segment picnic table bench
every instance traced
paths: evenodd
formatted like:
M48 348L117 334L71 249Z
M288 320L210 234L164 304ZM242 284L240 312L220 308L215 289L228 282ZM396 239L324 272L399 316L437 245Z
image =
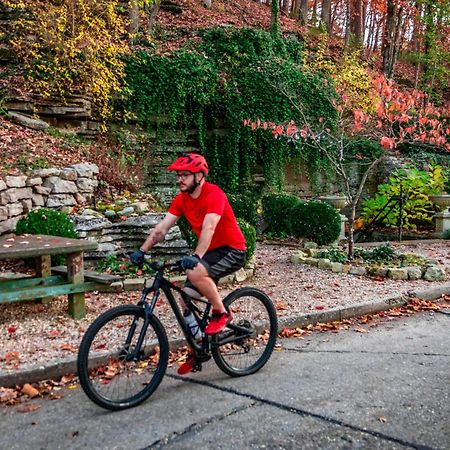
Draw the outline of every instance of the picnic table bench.
M79 239L72 239L54 236L36 235L23 235L5 239L0 239L0 259L10 260L15 259L34 258L36 262L36 270L35 277L30 277L11 280L0 280L0 304L35 299L48 299L55 296L68 295L68 313L75 318L81 318L85 316L85 292L100 290L103 285L115 281L120 277L97 274L96 272L84 271L84 263L83 252L97 249L97 242ZM67 255L67 266L51 267L51 259L52 255Z

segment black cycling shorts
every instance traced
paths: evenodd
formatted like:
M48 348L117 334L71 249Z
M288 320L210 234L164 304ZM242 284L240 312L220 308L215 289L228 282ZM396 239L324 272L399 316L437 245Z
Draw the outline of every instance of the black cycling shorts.
M214 281L217 284L220 278L224 277L238 270L244 266L245 260L245 250L240 250L232 248L228 246L224 246L209 251L201 258L200 262L206 269L209 275ZM188 279L184 286L197 290Z

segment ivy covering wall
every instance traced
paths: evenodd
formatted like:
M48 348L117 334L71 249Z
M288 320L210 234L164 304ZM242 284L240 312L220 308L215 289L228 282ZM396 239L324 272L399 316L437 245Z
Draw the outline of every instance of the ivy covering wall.
M153 127L156 119L157 137L162 141L172 132L183 132L186 139L189 128L196 130L196 143L207 158L212 169L210 178L229 192L242 191L250 183L252 174L261 171L264 175L266 186L282 187L284 162L297 156L311 167L319 167L322 159L320 153L291 145L285 140L278 140L262 130L252 130L242 125L245 118L275 121L279 123L299 119L299 104L312 124L323 117L331 128L335 125L336 113L332 103L336 95L331 81L324 74L305 71L302 65L302 44L294 37L282 38L260 30L222 28L205 31L200 42L187 44L184 48L169 55L158 55L151 51L139 51L127 59L126 77L129 93L123 106L127 114L135 115L142 126Z

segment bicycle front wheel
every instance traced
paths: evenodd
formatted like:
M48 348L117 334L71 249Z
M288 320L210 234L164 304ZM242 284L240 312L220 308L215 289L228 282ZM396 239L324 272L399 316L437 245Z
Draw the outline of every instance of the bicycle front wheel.
M223 332L213 337L211 352L216 363L221 370L231 376L241 376L253 374L259 370L267 363L274 349L278 330L276 311L270 298L263 292L257 289L246 287L231 292L224 300L224 306L233 314L233 320Z
M89 398L101 407L112 410L119 410L136 406L145 400L156 390L164 375L168 364L169 348L166 332L158 319L154 315L150 316L148 324L145 325L143 308L135 305L122 305L105 312L94 321L86 332L80 345L77 363L78 374L82 388ZM138 352L136 350L139 338L143 339Z

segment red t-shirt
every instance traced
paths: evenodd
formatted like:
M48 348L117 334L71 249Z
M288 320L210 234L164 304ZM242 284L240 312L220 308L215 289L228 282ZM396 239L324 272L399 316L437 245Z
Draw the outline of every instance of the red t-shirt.
M245 239L238 225L233 211L226 195L221 188L214 184L205 181L200 195L197 199L193 199L187 192L181 192L175 197L170 206L168 212L178 217L185 216L198 238L200 235L205 215L211 213L215 213L221 216L214 233L208 250L210 250L224 246L228 246L240 250L246 250Z

